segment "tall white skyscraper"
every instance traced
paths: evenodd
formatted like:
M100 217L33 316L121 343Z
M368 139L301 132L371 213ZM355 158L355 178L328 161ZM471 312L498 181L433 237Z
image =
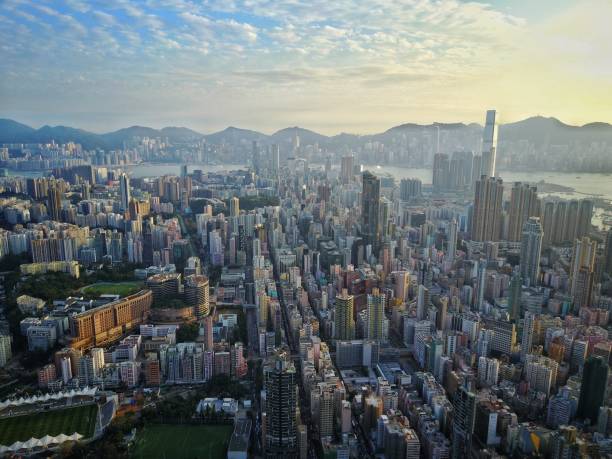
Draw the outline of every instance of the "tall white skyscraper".
M530 217L523 226L521 242L520 267L522 280L526 286L534 286L537 284L540 270L540 261L543 233L542 226L538 217Z
M497 137L496 114L496 110L487 110L485 124L483 134L482 151L481 174L490 177L495 176L496 159Z
M119 178L120 190L120 194L121 210L125 211L129 209L130 195L130 183L129 178L126 173L122 173Z

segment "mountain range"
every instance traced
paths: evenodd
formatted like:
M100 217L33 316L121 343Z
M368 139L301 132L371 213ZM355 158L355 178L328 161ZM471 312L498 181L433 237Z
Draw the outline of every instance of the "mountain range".
M249 145L253 140L267 144L291 142L295 132L299 136L301 144L306 145L317 143L322 146L332 147L342 145L351 147L371 141L389 142L398 136L432 130L457 130L474 133L483 130L479 124L449 123L435 123L424 125L409 123L393 127L381 133L369 135L342 134L327 136L301 127L290 127L282 129L270 135L255 131L231 126L221 131L206 135L184 127L168 127L157 129L141 126L134 126L103 134L98 134L67 126L46 126L36 129L11 119L0 119L0 143L48 143L52 141L59 143L73 142L79 143L86 149L113 149L120 148L135 137L166 137L174 145L202 139L211 144ZM527 140L537 144L545 142L564 144L574 141L612 141L612 125L600 122L589 123L582 126L573 126L564 123L555 118L536 116L518 122L499 125L499 141L510 141Z

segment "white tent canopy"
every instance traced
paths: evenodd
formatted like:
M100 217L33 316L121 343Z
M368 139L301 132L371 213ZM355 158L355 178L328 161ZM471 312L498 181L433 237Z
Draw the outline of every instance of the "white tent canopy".
M40 439L32 438L24 442L17 441L9 446L0 445L0 455L9 452L15 452L24 449L31 449L39 447L45 448L51 445L58 445L67 441L77 441L84 437L83 435L75 431L72 435L61 434L54 436L46 435Z
M0 411L10 406L17 406L27 404L33 404L43 401L41 402L52 400L60 400L66 398L71 398L77 396L95 396L98 389L94 387L85 387L85 388L76 390L64 391L53 393L47 393L43 395L37 395L26 398L22 397L18 399L10 399L0 402Z

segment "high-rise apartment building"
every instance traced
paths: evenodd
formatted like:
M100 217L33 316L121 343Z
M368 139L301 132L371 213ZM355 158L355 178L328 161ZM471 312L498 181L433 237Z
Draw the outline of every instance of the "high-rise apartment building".
M195 315L198 319L205 317L209 314L209 281L206 276L194 274L185 278L184 294L187 304L193 307Z
M589 306L591 301L595 264L597 252L597 242L587 237L582 237L584 238L575 240L574 244L572 260L570 271L570 294L573 300L575 311L584 306Z
M439 192L447 190L451 187L449 186L450 178L450 164L448 155L442 153L438 153L434 155L433 164L433 173L432 182L433 188L435 192Z
M473 208L471 226L471 238L475 241L498 241L500 237L502 214L503 182L501 178L488 177L483 175L476 183L475 188L474 206Z
M515 182L512 188L510 202L508 232L508 241L517 241L521 240L522 233L524 225L530 217L540 216L537 188L528 184L519 182Z
M265 457L269 459L279 459L289 457L296 457L298 446L296 411L297 403L297 373L292 361L286 353L279 353L272 357L264 369L265 407L265 435L264 439Z
M343 289L340 295L337 296L335 302L334 329L334 337L338 340L350 340L354 339L355 335L354 308L354 299L353 295L349 295L347 289Z
M58 182L56 181L49 182L48 195L48 213L50 218L55 221L60 221L61 215L61 206L62 192Z
M520 264L520 271L522 279L525 285L530 286L538 285L540 269L540 262L543 234L543 230L538 217L530 217L523 226L521 241Z
M378 288L374 288L371 294L367 294L367 323L366 338L371 340L380 342L385 339L384 321L385 317L384 311L386 299L386 295L380 292Z

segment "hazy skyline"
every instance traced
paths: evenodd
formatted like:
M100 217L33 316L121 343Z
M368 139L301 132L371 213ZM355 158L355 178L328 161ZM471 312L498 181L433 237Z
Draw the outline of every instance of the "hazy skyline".
M66 124L101 133L136 123L156 127L182 125L207 133L231 125L269 132L293 124L330 134L341 132L371 133L405 122L484 122L484 109L497 108L502 124L533 115L554 116L569 124L582 124L594 121L612 122L612 31L607 23L612 14L612 3L602 0L578 1L491 1L486 3L430 0L353 2L347 0L302 2L290 0L210 1L165 0L138 2L118 0L102 2L5 0L0 7L0 70L4 76L0 85L0 115L38 127L43 124Z

